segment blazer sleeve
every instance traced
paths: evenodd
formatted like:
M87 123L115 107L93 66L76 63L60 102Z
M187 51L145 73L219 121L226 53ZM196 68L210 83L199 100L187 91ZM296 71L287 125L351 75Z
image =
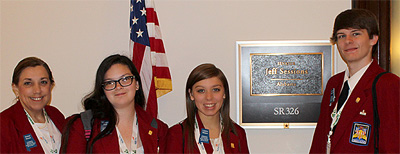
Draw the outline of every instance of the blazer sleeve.
M7 118L2 116L4 115L0 114L0 122L1 120L0 127L0 148L0 153L12 153L12 151L15 151L11 149L15 146L12 146L12 144L16 144L17 143L13 140L16 140L18 137L15 131L12 131L11 127L13 126L12 121ZM20 147L23 148L25 147Z
M240 153L250 153L249 150L247 140L246 133L244 129L242 127L238 126L236 127L239 129L237 129L239 133L240 143L241 148L240 151L241 149Z
M399 128L400 106L399 108L400 98L399 100L400 94L400 78L395 75L390 73L391 74L386 74L381 77L378 82L376 87L377 93L377 103L380 122L379 133L379 153L400 153L399 148L399 138L400 140L399 132L400 132Z
M77 118L69 127L69 135L67 136L63 136L63 138L68 136L68 140L65 146L66 146L66 153L84 153L86 152L86 148L87 142L84 135L84 131L82 122L80 118ZM69 121L71 120L73 116L72 116L68 118L67 121ZM68 132L68 126L65 126L64 130L65 128ZM78 115L73 115L76 116Z
M159 152L161 153L183 153L183 140L182 129L180 124L178 124L168 129L168 131L166 137L166 143L164 151Z

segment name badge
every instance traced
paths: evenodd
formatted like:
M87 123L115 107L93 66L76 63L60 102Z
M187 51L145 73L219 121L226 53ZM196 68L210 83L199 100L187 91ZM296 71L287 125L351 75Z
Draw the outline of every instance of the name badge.
M369 142L370 131L371 125L366 123L358 122L354 122L353 125L350 138L350 143L361 146L367 146Z
M205 143L209 143L209 130L204 128L202 128L200 134L199 141L200 145L202 142Z
M109 121L104 120L102 121L101 122L100 130L103 131L107 126L109 122Z
M335 89L334 87L331 91L330 96L330 102L329 106L331 106L331 105L335 100Z
M24 138L24 140L27 151L32 151L29 149L36 147L37 145L31 134L27 134L23 136Z

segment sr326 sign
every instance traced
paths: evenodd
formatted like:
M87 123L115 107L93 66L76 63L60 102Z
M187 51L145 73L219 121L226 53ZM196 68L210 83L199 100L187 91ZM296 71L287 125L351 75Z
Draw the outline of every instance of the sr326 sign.
M300 114L300 111L298 107L275 107L274 110L274 115L279 116L289 115L290 116L295 115L293 116L298 115Z

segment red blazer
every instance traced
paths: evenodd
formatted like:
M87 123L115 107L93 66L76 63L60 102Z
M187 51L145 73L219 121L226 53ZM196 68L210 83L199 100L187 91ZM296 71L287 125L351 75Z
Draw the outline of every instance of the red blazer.
M375 59L359 81L349 97L336 128L335 132L331 138L331 153L374 153L374 131L373 114L372 91L372 83L375 77L384 70L380 68ZM390 73L382 76L377 83L376 89L377 93L378 110L380 119L379 138L379 153L399 153L399 124L400 110L399 106L400 100L400 94L399 90L400 84L400 77ZM325 153L326 151L327 136L330 129L331 122L332 120L330 116L338 100L344 77L344 71L334 76L329 80L322 100L320 116L315 131L310 152L311 153ZM358 125L360 122L370 128L369 135L366 135L368 141L366 145L355 144L350 138L354 135L353 126ZM330 106L330 94L333 87L335 90L335 100Z
M185 144L184 153L190 153L188 150L188 133L189 132L185 131L185 143L183 143L182 128L181 124L177 124L172 127L168 129L167 137L166 138L167 144L165 150L166 151L161 151L161 153L182 153L183 148L183 144ZM232 130L231 130L229 135L230 139L229 141L226 137L222 137L224 146L224 152L227 153L249 153L249 150L247 144L246 134L244 129L235 123L234 124L237 134L237 135L234 134ZM211 153L212 154L213 150L212 145L207 143L204 143L207 153ZM199 124L199 129L205 128L204 127L202 123L201 120L198 120ZM198 148L196 144L193 153L200 153L199 149ZM183 126L186 121L186 120L182 123ZM201 119L198 116L197 119Z
M160 120L154 118L149 114L143 110L139 105L135 105L135 109L137 114L138 120L139 133L141 141L143 145L145 153L157 153L159 147L164 149L165 137L167 132L168 126ZM72 125L69 130L70 132L67 146L66 153L86 153L86 144L87 142L84 135L84 131L82 122L79 117ZM116 129L114 129L110 134L96 141L93 146L93 153L120 153L118 139ZM95 119L92 129L92 133L91 137L89 141L91 143L94 137L96 137L100 132L101 127L100 125L102 120L99 119ZM157 126L153 127L156 121ZM72 118L74 116L70 116L68 120ZM153 121L153 126L151 124Z
M13 105L7 109L0 113L0 132L1 136L0 141L1 145L0 149L0 153L44 153L40 143L32 127L27 118L23 108L20 102L18 102ZM62 128L65 118L59 110L54 107L50 106L45 106L45 109L48 115L55 125L61 132ZM30 148L29 152L25 146L24 135L31 134L33 139L36 143L36 147Z

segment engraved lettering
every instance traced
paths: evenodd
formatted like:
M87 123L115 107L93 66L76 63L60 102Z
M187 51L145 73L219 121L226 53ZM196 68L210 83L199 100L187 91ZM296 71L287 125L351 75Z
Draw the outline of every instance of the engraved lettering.
M276 106L274 109L274 115L278 115L279 111L278 113L278 108Z
M251 87L251 96L256 95L268 95L268 96L297 94L302 95L312 95L321 94L323 90L321 90L323 78L322 73L323 70L319 68L321 65L321 55L307 54L285 54L281 55L257 54L251 54L251 68L250 72L251 82L250 89ZM312 81L316 80L318 82L308 82L312 80ZM286 113L286 107L285 110Z
M284 108L279 108L279 115L285 115L284 110Z
M279 115L290 116L296 116L300 114L300 112L299 107L275 107L274 110L274 115L279 116Z
M280 75L281 74L308 74L309 73L308 70L300 70L294 69L290 70L286 70L282 68L279 70Z
M277 68L271 68L273 69L267 68L266 71L266 75L273 74L277 74Z
M296 83L291 83L281 82L277 82L276 86L296 86Z
M277 65L295 65L295 62L277 62Z

